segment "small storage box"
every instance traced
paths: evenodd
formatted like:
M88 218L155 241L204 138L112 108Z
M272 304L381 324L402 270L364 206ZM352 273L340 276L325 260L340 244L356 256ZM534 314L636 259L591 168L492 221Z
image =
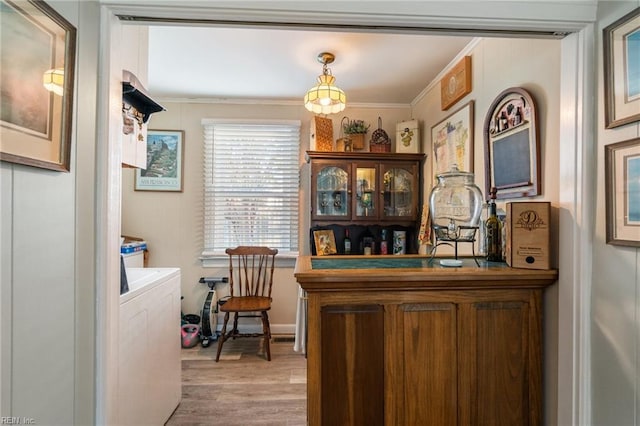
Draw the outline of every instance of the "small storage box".
M550 269L550 202L511 202L506 204L506 222L505 237L506 241L505 260L508 265L515 268L536 269Z

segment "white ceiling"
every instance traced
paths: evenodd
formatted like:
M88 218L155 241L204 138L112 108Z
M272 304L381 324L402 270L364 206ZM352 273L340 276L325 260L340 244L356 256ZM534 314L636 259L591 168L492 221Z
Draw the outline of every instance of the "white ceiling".
M335 62L329 66L336 79L336 85L346 91L347 103L375 103L410 104L471 41L473 37L408 34L320 31L296 29L260 29L231 27L149 26L149 62L148 89L152 96L162 98L198 98L300 101L307 90L314 85L323 65L315 59L320 52L327 51L336 54Z

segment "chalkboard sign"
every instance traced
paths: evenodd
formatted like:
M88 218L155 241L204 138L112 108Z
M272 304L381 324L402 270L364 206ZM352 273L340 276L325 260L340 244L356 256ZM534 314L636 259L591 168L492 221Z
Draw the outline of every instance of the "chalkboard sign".
M487 198L492 187L497 187L497 199L505 199L536 196L540 194L540 173L538 135L538 126L536 118L536 107L534 99L525 89L514 87L501 92L489 108L484 125L485 149L485 193Z
M494 186L499 190L518 186L529 185L531 172L529 146L529 129L525 128L515 133L506 136L493 142L493 163L496 165L494 173Z

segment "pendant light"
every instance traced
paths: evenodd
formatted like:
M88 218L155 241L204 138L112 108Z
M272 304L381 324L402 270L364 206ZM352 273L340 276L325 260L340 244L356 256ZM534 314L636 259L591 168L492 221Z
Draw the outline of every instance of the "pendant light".
M327 65L333 62L335 57L332 53L326 52L322 52L317 57L318 62L323 64L322 75L318 76L318 84L307 91L304 97L304 104L307 110L317 114L329 114L341 112L346 108L346 96L344 91L334 85L335 79Z

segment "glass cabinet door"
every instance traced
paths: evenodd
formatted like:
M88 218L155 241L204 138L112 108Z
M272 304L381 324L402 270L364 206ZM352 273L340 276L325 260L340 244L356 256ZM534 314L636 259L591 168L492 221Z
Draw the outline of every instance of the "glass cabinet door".
M348 218L349 214L349 179L347 171L340 167L335 165L325 165L317 169L315 176L315 206L313 214L314 218L320 219L333 218Z
M413 217L416 211L417 195L417 171L401 167L388 166L383 169L383 188L382 192L383 198L383 208L382 217L387 218L391 217L396 218L400 217L407 218Z
M378 205L378 198L376 190L377 174L377 168L374 166L365 167L357 166L355 175L356 177L355 185L356 185L355 191L356 195L354 209L354 215L358 218L365 218L377 216Z

